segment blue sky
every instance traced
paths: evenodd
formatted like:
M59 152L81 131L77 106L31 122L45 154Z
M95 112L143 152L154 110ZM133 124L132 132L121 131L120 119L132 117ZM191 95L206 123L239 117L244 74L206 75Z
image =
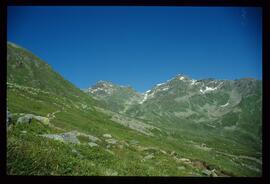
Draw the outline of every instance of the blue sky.
M9 6L8 11L8 35L7 39L31 51L50 65L65 78L80 88L84 89L94 84L99 80L108 80L121 85L129 85L141 92L148 90L156 84L168 80L177 74L182 73L196 79L213 77L219 79L237 79L245 77L262 78L262 13L260 8L250 7L127 7L113 7L47 6L40 7L36 6L29 7L25 6Z

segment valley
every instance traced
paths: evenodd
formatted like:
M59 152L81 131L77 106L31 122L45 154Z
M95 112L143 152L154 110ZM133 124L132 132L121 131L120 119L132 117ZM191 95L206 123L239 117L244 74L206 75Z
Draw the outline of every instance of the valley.
M217 80L212 78L197 80L181 74L175 76L171 79L155 86L144 93L139 93L131 87L120 86L109 81L100 81L95 85L82 90L66 80L46 63L27 50L13 43L7 43L7 106L8 110L7 129L7 175L50 175L95 176L161 176L240 177L245 176L258 177L262 175L262 81L250 78L246 78L235 80Z

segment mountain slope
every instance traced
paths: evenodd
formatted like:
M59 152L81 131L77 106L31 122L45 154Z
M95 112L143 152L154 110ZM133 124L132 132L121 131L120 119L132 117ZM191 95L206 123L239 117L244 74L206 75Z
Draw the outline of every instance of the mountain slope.
M92 87L84 91L89 94L94 98L98 100L103 102L106 107L107 108L115 112L122 112L126 110L126 107L130 106L132 104L137 103L142 99L142 95L138 93L133 89L131 87L119 86L107 81L99 81L97 84Z
M219 80L211 79L195 80L183 75L178 75L164 83L157 85L150 90L144 93L138 100L128 104L123 113L128 116L154 122L167 131L180 130L184 130L188 132L215 138L221 136L235 141L239 144L243 144L251 147L259 152L261 151L262 129L261 109L262 105L262 82L257 80L248 78L233 81L227 80ZM110 104L117 103L118 99L113 98L111 93L105 93L99 98ZM89 94L92 96L96 95L95 91Z
M155 103L147 100L142 103L144 96L135 92L131 88L121 87L109 83L103 82L95 88L107 87L104 92L91 97L64 79L47 64L26 50L14 44L8 43L7 72L7 103L11 119L8 123L7 136L7 174L12 175L97 175L106 176L110 175L129 176L261 176L261 152L252 147L240 144L234 135L235 140L214 133L208 134L210 129L204 129L200 131L194 131L189 127L176 127L171 115L166 117L154 116L157 108L150 109L147 104ZM140 115L132 109L134 105L145 106ZM110 84L114 88L110 93ZM107 92L114 97L107 96ZM111 105L114 100L116 105ZM176 115L173 119L178 119Z
M51 66L44 62L40 59L25 49L13 43L8 43L7 46L7 82L12 83L16 83L17 85L21 85L29 87L37 88L55 94L72 99L82 98L89 101L92 98L86 98L83 92L74 86L73 84L66 80L52 69Z

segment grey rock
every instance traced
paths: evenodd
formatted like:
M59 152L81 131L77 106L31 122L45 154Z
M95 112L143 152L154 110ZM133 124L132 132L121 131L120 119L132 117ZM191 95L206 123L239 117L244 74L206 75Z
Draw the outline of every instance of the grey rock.
M88 137L91 142L95 142L100 141L102 140L92 135L87 134L79 132L75 132L78 134L76 135Z
M160 150L161 153L166 154L167 154L167 152L163 150Z
M64 140L61 135L53 134L45 134L41 136L51 139L62 141L64 141Z
M107 138L111 138L113 137L109 134L103 134L103 137Z
M80 142L77 137L76 132L72 131L73 132L69 132L60 134L45 134L41 136L52 139L61 141L66 142L77 144L80 144Z
M211 176L212 172L210 170L204 169L202 172L203 174L207 176Z
M23 116L18 118L17 120L17 124L29 124L33 118L35 116L31 114L27 114Z
M152 154L145 156L142 161L148 160L154 158L154 155Z
M50 123L49 118L40 116L34 116L33 118L37 120L38 121L39 121L44 124L47 125L51 124Z
M113 139L106 139L105 141L110 144L116 144L117 142L117 140L112 138Z
M212 172L211 176L214 177L218 177L218 176L215 171L212 170Z
M91 142L90 142L87 144L91 147L95 147L100 146L98 144Z
M62 137L65 142L69 142L77 144L81 143L80 142L77 138L77 136L76 132L72 132L74 131L70 132L69 132L61 134Z
M174 157L176 160L182 162L187 163L191 163L191 160L186 158L180 158Z
M46 125L47 125L51 124L49 123L49 119L45 117L40 116L36 116L32 114L27 114L23 116L18 118L17 123L18 124L25 124L29 123L27 124L31 123L32 119L35 119L40 122Z
M100 139L94 136L90 135L88 135L88 137L91 141L96 142L96 141L100 141Z

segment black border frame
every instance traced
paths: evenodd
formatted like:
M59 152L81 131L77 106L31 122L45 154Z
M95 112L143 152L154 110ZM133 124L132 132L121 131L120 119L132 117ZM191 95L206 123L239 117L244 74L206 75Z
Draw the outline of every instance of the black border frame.
M0 143L1 147L0 156L0 174L10 182L21 181L31 181L35 183L42 181L49 182L53 181L62 182L60 181L77 183L84 182L91 182L114 183L126 182L145 183L196 183L200 184L209 183L266 183L267 179L267 175L268 167L267 169L268 151L266 145L269 127L268 121L267 106L269 103L269 89L270 75L267 73L270 72L269 45L269 38L270 32L269 28L270 22L269 16L270 10L267 6L267 0L181 0L155 0L157 1L148 0L76 0L2 0L0 13L1 21L0 33L1 41L1 50L0 54L1 58L1 85L2 87L0 91L2 103L1 107L2 111L0 117L2 120L0 124ZM254 178L256 177L242 177L220 178L185 177L117 177L103 176L99 177L93 176L66 176L68 177L60 176L8 176L6 173L6 127L6 77L7 27L7 7L10 6L26 6L74 6L78 5L82 6L162 6L231 6L262 7L263 13L263 80L263 107L262 111L263 125L263 164L262 177Z

